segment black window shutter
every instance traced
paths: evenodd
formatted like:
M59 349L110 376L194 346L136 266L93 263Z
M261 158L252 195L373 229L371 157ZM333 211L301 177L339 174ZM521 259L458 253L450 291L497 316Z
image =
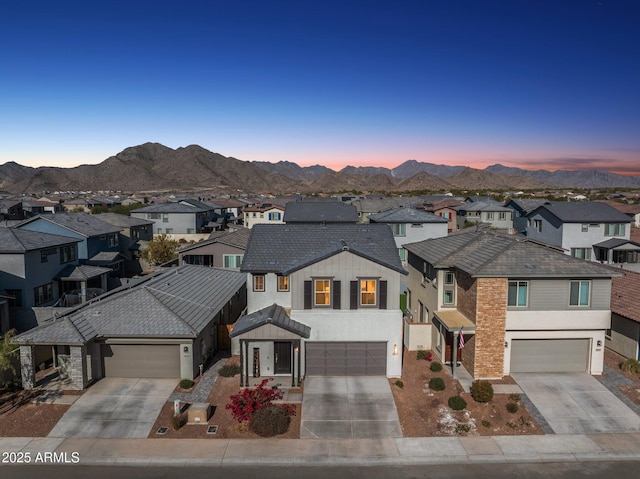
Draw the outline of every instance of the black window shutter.
M304 309L311 309L312 301L312 281L304 281Z
M332 282L333 292L333 309L341 309L341 281L334 281Z
M358 281L351 281L350 284L350 309L353 310L358 309Z
M379 302L379 308L382 309L387 309L387 281L380 281Z

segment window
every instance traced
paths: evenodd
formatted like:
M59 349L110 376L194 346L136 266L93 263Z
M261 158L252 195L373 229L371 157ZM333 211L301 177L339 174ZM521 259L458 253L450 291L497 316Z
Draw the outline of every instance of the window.
M487 217L487 220L494 220L494 212L488 212L486 213Z
M521 307L526 307L528 299L528 281L508 281L508 306Z
M12 299L9 299L9 307L21 307L23 306L22 299L22 290L11 290L7 289L6 292L8 296L12 297Z
M455 294L453 289L445 289L444 292L443 299L443 303L446 305L453 305L455 301Z
M157 228L157 234L162 234L162 228Z
M411 228L421 228L424 226L421 224L413 223L412 225L411 223Z
M147 219L160 219L161 217L160 213L148 213L147 215Z
M162 216L162 222L164 223L169 222L169 214L167 213L163 213Z
M538 232L542 232L542 220L534 220L534 229Z
M589 306L590 294L590 281L582 280L584 281L571 281L570 290L570 306Z
M612 329L606 329L605 331L605 335L606 339L611 339Z
M453 285L454 283L454 273L449 271L448 271L446 272L445 273L445 277L444 284L447 285Z
M406 236L406 225L404 224L392 224L393 235L396 236Z
M48 262L48 256L56 254L57 250L55 248L51 248L49 249L41 250L41 263Z
M53 300L53 283L48 284L44 285L34 288L34 304L37 306Z
M281 213L279 212L272 212L268 214L268 219L271 221L280 221L281 217Z
M264 282L265 278L264 275L254 275L253 278L253 290L259 292L261 292L265 290L265 286Z
M319 306L330 306L331 290L331 280L327 279L315 279L314 282L314 305Z
M278 276L278 285L277 287L278 291L289 291L289 277L287 276Z
M186 234L194 234L195 232L194 228L187 228L186 232L188 233Z
M360 304L364 306L375 306L377 303L376 298L377 284L377 280L373 279L360 279Z
M625 225L623 224L605 224L605 236L624 236L625 234Z
M401 260L402 261L406 261L406 251L404 248L400 248L398 249L399 253L399 256Z
M108 246L110 247L114 247L118 245L118 235L117 233L113 233L108 236Z
M260 214L260 218L264 218L264 214L262 211Z
M183 258L183 264L200 265L204 266L213 267L214 265L214 259L213 255L183 255L182 260Z
M241 266L243 258L243 255L224 255L224 268L231 269L239 269Z
M425 320L425 308L422 302L420 301L418 301L419 317L419 319L418 317L420 323L424 323L429 322Z
M252 215L253 218L256 218L256 212L253 212Z
M165 234L173 234L174 232L173 228L166 228L165 232L167 233Z
M591 259L591 248L571 248L571 256L582 259L589 260Z
M507 219L506 216L506 212L499 212L499 220L504 221Z
M76 245L70 245L68 246L64 246L60 248L60 263L62 264L70 262L75 261L76 257Z
M589 229L589 225L587 224L581 224L581 232L588 232Z

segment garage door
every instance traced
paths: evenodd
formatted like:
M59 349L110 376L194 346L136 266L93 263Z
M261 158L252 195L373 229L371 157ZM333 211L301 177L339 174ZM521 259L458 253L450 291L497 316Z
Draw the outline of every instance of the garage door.
M307 342L305 347L306 361L306 375L327 376L363 376L386 375L387 355L387 344L383 342Z
M179 345L132 345L102 344L102 356L104 360L105 377L134 377L157 378L180 378L180 362Z
M517 339L511 341L511 372L582 372L588 370L588 364L590 344L590 339Z

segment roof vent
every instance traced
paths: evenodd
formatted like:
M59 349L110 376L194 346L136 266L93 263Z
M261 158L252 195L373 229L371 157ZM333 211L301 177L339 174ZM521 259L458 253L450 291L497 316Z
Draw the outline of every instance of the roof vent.
M340 242L342 246L342 251L349 251L349 247L345 240L343 239L341 239Z

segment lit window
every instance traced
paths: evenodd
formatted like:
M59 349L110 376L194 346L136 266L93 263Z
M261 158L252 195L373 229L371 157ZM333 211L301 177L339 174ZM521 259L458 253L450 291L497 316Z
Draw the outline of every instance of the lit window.
M330 305L331 280L326 279L318 279L314 281L314 304L319 306L326 305Z
M528 281L509 281L508 286L508 306L527 307L528 289Z
M590 281L571 281L570 290L570 306L589 306L590 294Z
M360 282L361 305L376 305L376 295L377 281L370 279L361 279Z
M253 278L253 290L256 291L263 291L265 290L264 283L264 275L254 275Z
M278 291L289 291L289 280L288 276L278 276Z

